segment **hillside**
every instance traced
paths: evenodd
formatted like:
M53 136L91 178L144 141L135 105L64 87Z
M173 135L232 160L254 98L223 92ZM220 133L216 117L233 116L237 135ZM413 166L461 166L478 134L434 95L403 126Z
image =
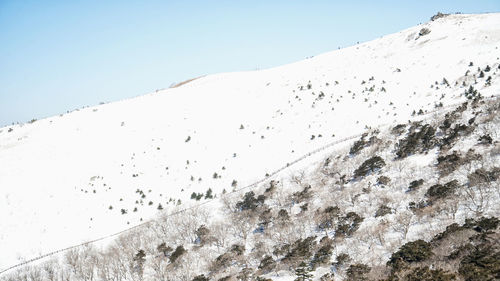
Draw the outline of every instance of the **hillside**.
M461 241L477 232L498 240L495 221L488 223L485 232L478 225L492 217L498 217L500 156L498 143L500 75L500 14L450 15L391 35L288 65L266 70L205 76L180 86L128 100L84 108L42 120L0 129L0 185L3 191L0 200L0 247L3 251L0 270L46 253L103 237L152 219L150 223L94 245L73 249L51 259L38 260L34 267L19 267L19 272L0 276L17 280L16 274L40 274L48 278L44 266L56 269L61 279L66 274L76 280L162 280L190 280L202 274L211 280L254 280L259 276L273 280L293 280L302 260L317 279L331 273L339 280L354 278L351 274L368 275L370 279L386 278L391 274L386 264L397 250L406 243L422 239L428 242L454 222L460 225ZM451 266L444 271L457 272L459 266ZM168 214L190 208L173 217ZM399 269L399 260L389 266ZM342 254L350 258L339 262ZM461 257L471 254L465 249ZM189 208L207 202L202 207Z

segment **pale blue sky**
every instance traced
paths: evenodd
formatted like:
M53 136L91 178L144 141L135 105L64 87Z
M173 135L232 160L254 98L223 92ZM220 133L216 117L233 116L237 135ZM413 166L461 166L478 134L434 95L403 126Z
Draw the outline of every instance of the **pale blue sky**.
M0 126L47 117L85 106L128 98L168 87L172 83L207 74L272 67L292 62L342 47L373 39L426 21L438 11L452 13L458 12L469 13L500 12L500 0L454 1L245 1L90 1L0 0Z

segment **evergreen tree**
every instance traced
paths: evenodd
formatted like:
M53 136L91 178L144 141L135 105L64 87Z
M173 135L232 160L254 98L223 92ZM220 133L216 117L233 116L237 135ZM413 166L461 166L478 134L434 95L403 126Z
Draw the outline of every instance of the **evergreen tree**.
M301 262L298 268L295 269L295 275L298 277L293 281L311 281L313 276L310 272L311 272L309 267L307 266L305 262Z
M144 270L144 266L146 254L145 253L142 249L138 251L138 252L134 257L133 259L134 263L134 269L137 273L140 279L142 279L143 274Z

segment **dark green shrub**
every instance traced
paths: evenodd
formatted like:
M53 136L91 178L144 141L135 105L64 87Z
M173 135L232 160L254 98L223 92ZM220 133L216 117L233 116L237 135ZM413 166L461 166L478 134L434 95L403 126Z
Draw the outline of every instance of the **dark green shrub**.
M371 145L376 141L376 137L374 136L370 137L369 140L366 140L367 134L363 134L359 140L355 142L354 143L350 150L349 154L352 156L358 154L362 149Z
M411 182L410 183L409 187L409 191L413 191L417 189L419 187L424 183L424 180L422 179L418 179L420 180L415 180Z
M484 243L475 247L473 251L465 256L460 263L459 272L462 277L467 281L477 281L500 280L500 251L498 245L491 245L488 243Z
M447 226L445 231L442 232L434 236L434 237L432 240L432 242L437 242L442 240L448 237L457 232L466 229L456 223L454 223L452 224Z
M293 193L293 199L296 203L300 203L307 200L311 198L312 195L310 191L312 187L310 186L312 185L306 185L302 191Z
M173 263L181 256L185 253L186 253L186 251L182 245L180 246L178 246L175 250L170 256L170 262Z
M422 125L415 123L410 128L410 132L406 138L400 140L396 146L396 154L398 158L404 158L409 156L418 152L423 152L428 150L434 147L437 142L435 138L435 134L436 132L435 128L428 124Z
M432 270L428 267L417 267L413 269L404 277L404 279L402 280L409 281L447 281L456 280L456 275L452 273L450 273L441 269Z
M430 33L431 32L430 29L426 28L422 28L419 32L419 36L424 36Z
M384 161L381 157L377 156L375 156L371 158L362 163L354 172L354 178L359 178L370 174L379 170L386 165Z
M467 99L476 99L481 97L481 95L472 85L467 89L464 94Z
M242 255L245 251L245 246L237 244L233 244L231 247L231 252L234 253L239 256L240 255Z
M481 184L488 183L496 181L500 178L500 168L496 167L489 171L483 168L480 168L476 170L472 173L468 175L469 185L470 186L476 186Z
M402 246L397 252L393 253L390 259L387 264L395 270L399 270L405 263L409 263L420 262L425 260L432 256L431 245L423 240L418 240L411 242L409 242Z
M381 185L385 185L385 186L389 184L391 180L389 177L385 176L380 176L377 180L377 184Z
M349 255L345 253L340 253L336 258L336 262L333 263L337 268L346 265L351 261L351 259Z
M375 214L375 217L381 217L392 213L392 209L385 205L381 205L378 209Z
M495 217L488 218L484 217L480 218L476 220L472 219L466 219L465 223L464 223L463 227L466 228L472 229L478 232L486 232L491 230L495 230L498 227L499 223L499 219Z
M454 190L456 190L459 186L459 184L457 180L453 180L443 185L439 184L434 185L429 188L426 194L426 198L427 197L432 201L436 200L437 199L441 199L453 194Z
M211 280L207 277L205 277L202 273L201 275L199 275L193 278L192 281L208 281Z
M493 141L492 137L488 134L484 135L482 135L478 140L479 144L488 145L492 144L493 142Z
M316 251L316 252L313 257L311 264L312 268L315 269L319 266L321 265L325 265L329 263L332 254L333 248L333 241L326 236L325 237L329 240L323 240L319 242L323 245Z
M267 273L271 271L276 267L276 263L272 257L268 255L266 255L261 261L258 267L258 269L259 269L265 273Z
M298 277L293 281L311 281L313 276L311 273L311 269L307 266L305 262L301 262L297 268L295 270L295 275Z
M399 136L405 132L406 130L406 124L399 124L397 125L391 129L391 133L395 135Z
M432 21L434 21L440 18L443 18L449 15L450 14L444 14L440 12L436 13L438 14L432 16L430 19Z
M284 258L283 257L282 262L293 264L296 264L298 260L306 260L310 258L313 254L313 250L316 244L316 236L312 236L305 239L300 239L294 242L290 247Z
M257 207L262 205L266 199L264 195L259 195L256 199L255 197L255 193L252 191L245 193L243 200L239 202L236 204L236 208L241 211L250 210L255 210Z
M319 216L319 221L318 228L321 230L329 229L333 227L336 220L339 216L340 210L337 206L329 206L323 210Z
M354 212L348 212L344 217L340 218L335 234L336 237L348 237L350 236L357 230L364 219Z
M443 156L438 156L437 161L437 167L439 171L441 176L445 176L453 172L454 171L463 164L464 161L459 153L455 151L454 150L451 154Z
M350 265L346 272L349 281L362 281L367 280L369 279L365 276L370 272L371 268L370 267L364 264L352 264L354 265Z

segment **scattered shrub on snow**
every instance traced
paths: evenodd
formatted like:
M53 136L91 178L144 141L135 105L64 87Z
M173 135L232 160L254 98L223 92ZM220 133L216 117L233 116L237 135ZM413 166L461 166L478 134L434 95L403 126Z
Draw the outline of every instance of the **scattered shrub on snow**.
M464 93L465 97L470 100L472 99L476 99L481 98L481 94L471 85Z
M437 167L439 171L441 176L445 176L451 173L457 169L458 167L462 165L463 161L460 154L458 152L454 151L450 154L442 156L438 156L437 161Z
M480 168L476 170L472 173L468 175L469 185L470 186L476 186L481 184L488 183L496 181L500 178L500 168L496 167L494 167L489 171L483 168Z
M422 179L418 179L420 180L415 180L411 182L410 183L409 187L408 188L409 191L413 191L419 188L424 182L424 180Z
M434 15L429 19L432 21L434 21L440 18L443 18L449 15L450 14L446 14L439 12L438 13Z
M204 274L200 274L202 275L199 275L193 278L192 281L207 281L211 280L209 278L204 276Z
M166 243L163 242L157 246L157 251L163 255L165 257L169 256L169 253L173 250L170 246L166 246Z
M311 274L311 270L307 264L306 264L303 260L295 270L295 275L298 277L293 281L311 281L313 276L313 274Z
M273 256L266 255L261 261L258 267L263 273L267 273L271 271L276 267L276 263L272 257Z
M391 131L393 135L399 136L405 132L406 130L406 124L399 124L394 127L393 127Z
M431 269L428 267L417 267L410 270L405 276L404 274L404 279L395 279L393 280L424 281L449 281L456 280L456 275L447 271L440 269Z
M375 214L375 217L381 217L392 213L392 209L385 205L381 205L378 209Z
M306 185L302 191L293 193L293 200L297 203L299 203L307 200L311 198L312 194L311 195L310 189L312 188L311 185Z
M354 172L354 178L358 178L366 176L381 169L381 168L385 166L385 162L382 158L378 156L375 156L371 158L362 163Z
M316 246L316 236L311 236L304 239L300 239L291 244L289 249L281 261L292 265L298 263L297 260L306 260L310 258L313 254L314 247Z
M340 209L336 206L329 206L317 215L317 220L319 221L318 225L318 229L323 230L332 228L335 224L335 222L338 218L340 213Z
M380 176L377 180L377 184L386 186L387 185L391 182L390 178L386 176Z
M354 264L350 265L346 272L349 281L362 281L367 280L369 279L365 276L370 272L371 268L370 267L364 264Z
M353 156L359 153L362 149L371 145L375 142L377 138L374 136L370 137L367 141L366 138L368 134L366 133L362 135L360 139L356 141L350 149L349 155Z
M320 247L316 252L313 257L311 261L311 266L314 270L315 269L319 266L328 264L330 260L332 252L333 252L333 240L328 237L329 236L324 236L320 241Z
M339 219L339 222L336 229L335 234L336 237L348 237L350 236L357 230L364 219L356 213L354 212L349 212L343 217Z
M241 211L250 210L254 210L259 206L261 206L264 202L266 198L264 195L259 195L256 199L255 197L255 193L252 191L245 193L243 200L239 202L236 204L236 208Z
M453 180L443 185L439 184L434 185L429 188L426 194L426 197L428 197L431 203L436 200L444 198L452 194L459 186L459 184L457 180Z
M430 33L431 31L430 29L426 28L422 28L419 32L419 36L424 36Z
M440 148L446 147L444 148L451 147L456 142L459 137L468 135L474 131L475 127L474 125L466 126L468 125L462 124L457 124L451 129L449 129L445 131L445 136L441 139L440 144Z
M479 144L488 145L492 144L493 141L490 135L488 134L484 135L482 135L478 140Z
M393 253L390 260L386 263L394 269L392 270L398 270L402 268L405 263L409 263L420 262L425 260L432 256L432 252L431 245L423 240L419 240L421 239L415 241L404 244L397 252Z
M483 236L476 236L477 241L472 240L468 249L469 251L460 262L460 266L458 271L465 280L477 281L484 280L498 280L500 276L500 249L498 242L494 242L494 238L487 235Z
M396 146L396 154L398 158L404 158L415 153L427 151L436 145L436 141L435 136L436 130L432 126L428 124L422 125L415 123L410 128L410 132L406 138L400 140Z
M169 258L171 263L173 263L181 256L185 253L186 253L186 251L182 245L177 247L176 248L172 253Z

